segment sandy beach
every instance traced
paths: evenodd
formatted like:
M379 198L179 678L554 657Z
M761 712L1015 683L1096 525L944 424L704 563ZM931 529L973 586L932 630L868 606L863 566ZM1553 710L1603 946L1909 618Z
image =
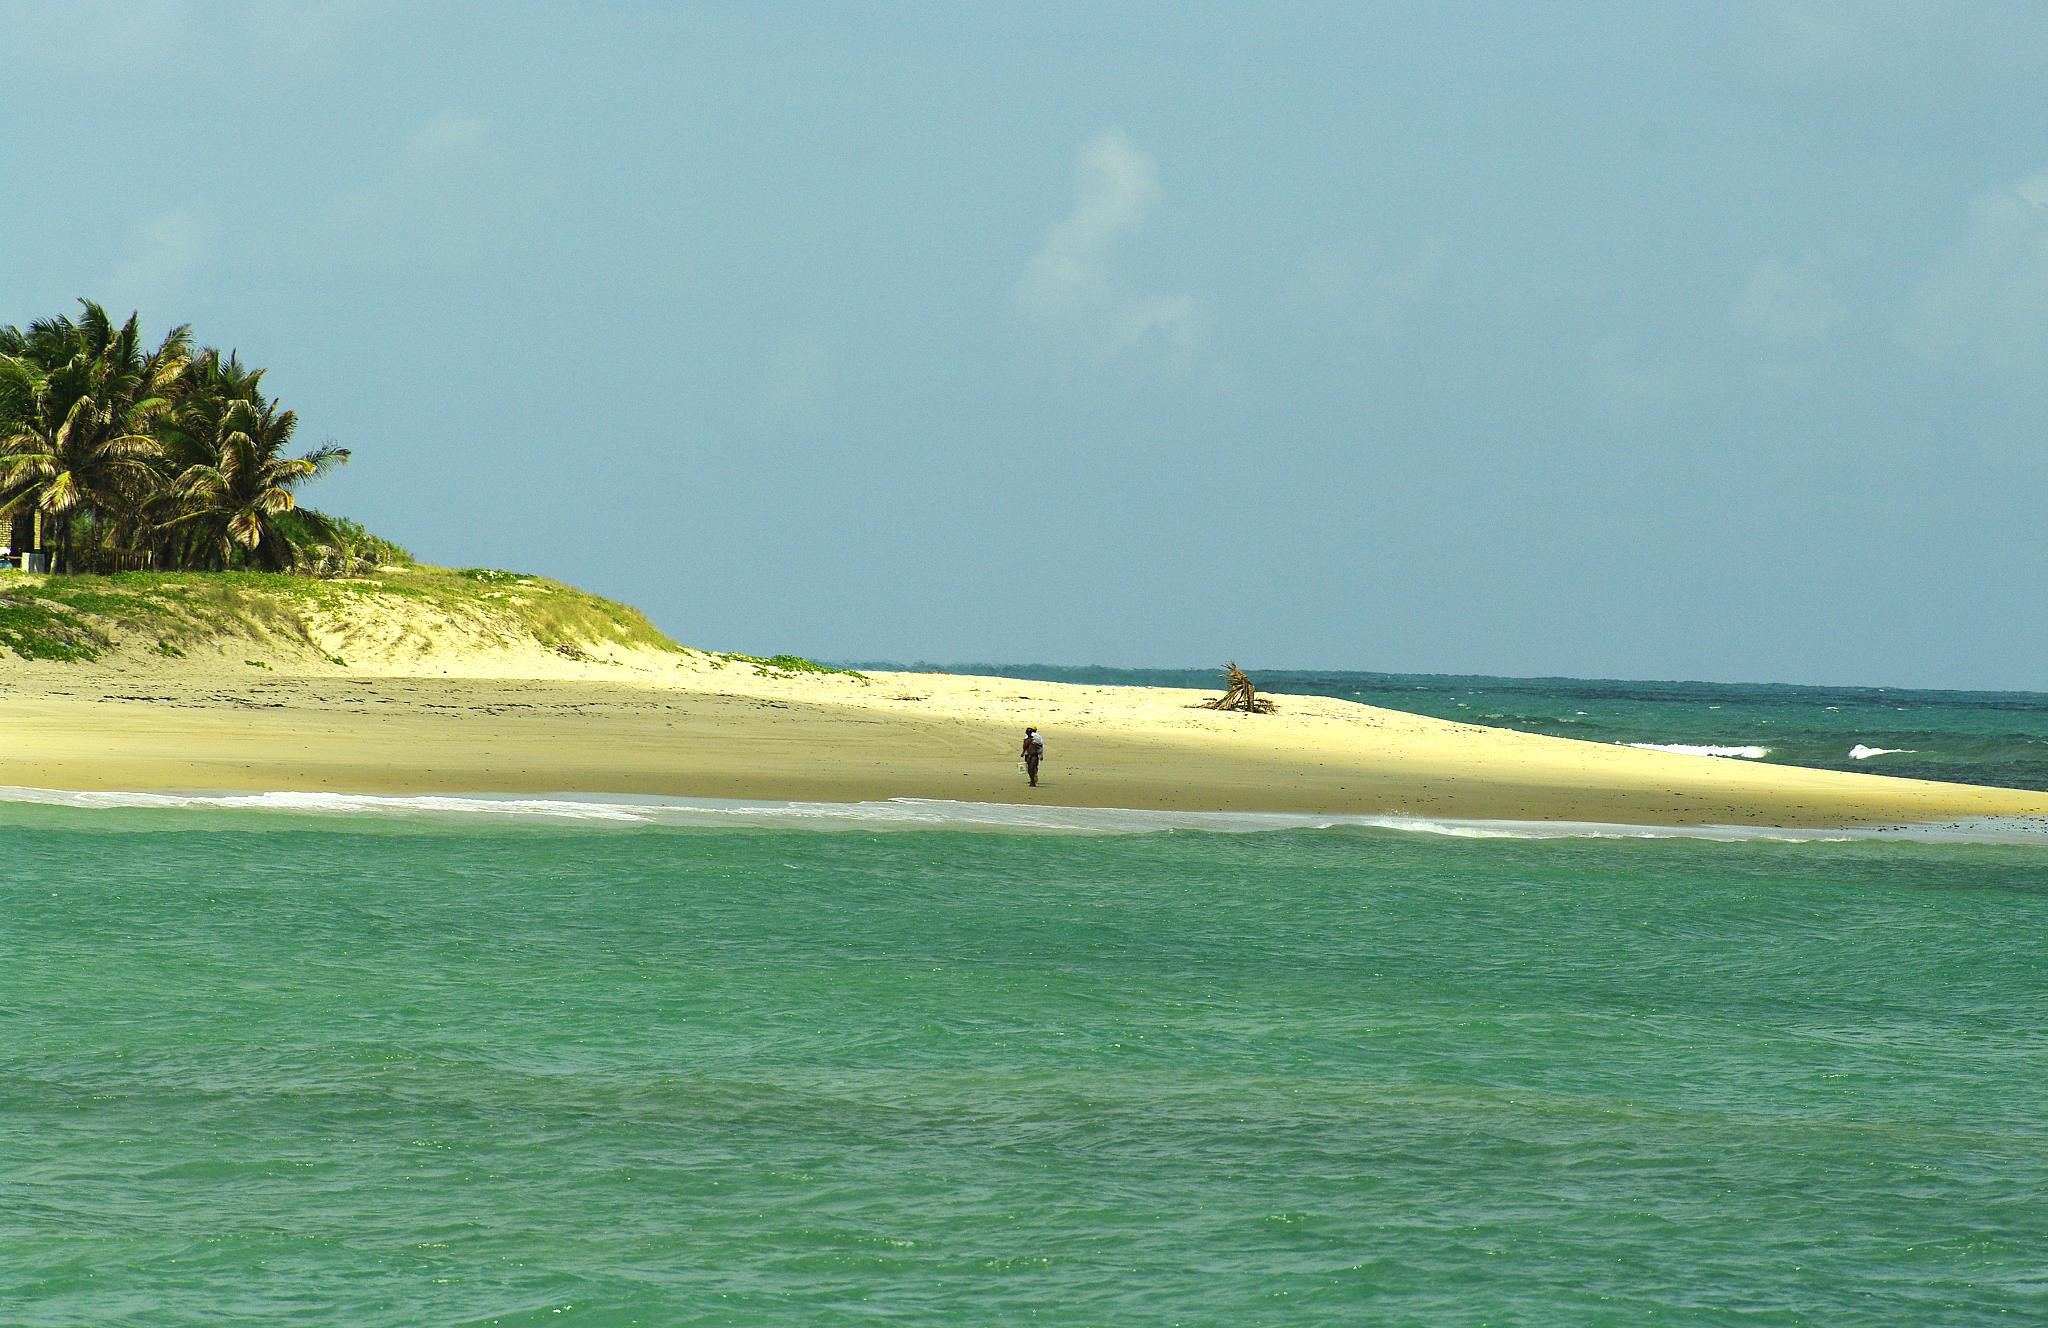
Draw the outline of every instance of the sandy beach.
M391 657L342 669L303 660L260 667L230 656L92 664L11 661L0 669L0 728L14 785L67 789L594 793L842 801L904 797L1184 810L1246 810L1671 824L1858 825L2001 815L2048 816L2048 794L1924 782L1647 751L1488 729L1319 697L1280 697L1276 715L1223 714L1196 707L1205 692L1047 683L929 673L777 674L707 654L627 651L577 661L530 650ZM1027 788L1015 758L1025 723L1043 728L1050 744L1041 788Z

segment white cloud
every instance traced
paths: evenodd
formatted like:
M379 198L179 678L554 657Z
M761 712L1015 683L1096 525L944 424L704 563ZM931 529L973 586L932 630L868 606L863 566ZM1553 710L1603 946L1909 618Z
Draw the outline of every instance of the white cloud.
M1869 14L1839 0L1772 0L1757 7L1756 55L1768 66L1787 72L1800 72L1835 66L1864 59L1869 51Z
M430 170L468 155L483 145L489 134L489 122L481 117L457 110L444 110L423 123L408 136L403 150L406 164L415 169Z
M1141 230L1160 195L1154 164L1120 129L1107 130L1083 146L1078 157L1075 205L1068 215L1050 228L1017 286L1017 307L1031 321L1075 339L1088 352L1105 359L1149 346L1183 360L1201 343L1206 317L1201 303L1191 295L1135 292L1120 278L1113 260L1119 242Z
M1922 353L1937 357L1959 356L1988 367L2021 371L2037 382L2048 367L2048 171L1980 196L1971 207L1969 220L1960 237L1930 268L1919 284L1903 332Z
M1800 80L1874 71L1897 66L1902 56L1944 47L1978 56L1989 53L1988 43L2011 29L2011 19L1995 15L1989 6L1954 3L1950 0L1755 0L1749 7L1749 49L1753 62L1766 72Z
M188 281L216 250L217 228L207 214L193 207L178 207L143 219L132 227L121 258L107 275L96 297L109 308L149 310L174 302L185 291Z
M1808 272L1776 258L1768 258L1756 268L1734 303L1730 314L1737 326L1774 351L1787 352L1814 346L1827 338L1840 320L1840 308L1828 290Z
M338 191L329 204L327 222L333 230L352 234L386 231L418 213L424 193L432 186L444 185L459 172L476 170L480 152L488 140L491 127L486 119L458 109L445 109L417 124L404 138L379 174L353 187Z
M230 16L234 27L244 33L253 48L293 62L347 63L351 56L350 45L359 37L374 41L406 12L401 0L321 0L320 4L299 0L254 0Z
M1609 423L1618 428L1637 429L1660 425L1710 387L1712 375L1707 367L1691 359L1675 357L1627 338L1609 337L1593 343L1586 352L1587 381L1594 400L1605 410Z
M75 68L128 68L145 63L149 56L177 44L188 15L186 7L173 0L75 0L70 4L55 5L28 0L15 0L0 6L0 31L6 31L11 59L35 64L64 62Z
M199 0L0 0L0 32L5 34L9 58L19 63L69 72L88 67L100 73L161 72L204 51L211 57L304 67L345 63L355 37L376 33L401 6L394 0L242 0L238 3L209 3Z
M1374 336L1384 340L1394 337L1407 315L1437 282L1449 246L1440 235L1422 239L1408 255L1396 258L1374 241L1350 248L1328 248L1312 251L1304 259L1292 286L1292 295L1303 302L1357 317Z

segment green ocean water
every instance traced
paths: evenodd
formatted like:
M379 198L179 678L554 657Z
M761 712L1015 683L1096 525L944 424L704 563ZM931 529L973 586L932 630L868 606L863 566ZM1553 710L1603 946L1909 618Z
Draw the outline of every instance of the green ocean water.
M1472 838L1372 829L1100 835L521 824L462 818L0 806L0 1322L10 1325L343 1324L2019 1324L2048 1317L2048 851L2004 844Z

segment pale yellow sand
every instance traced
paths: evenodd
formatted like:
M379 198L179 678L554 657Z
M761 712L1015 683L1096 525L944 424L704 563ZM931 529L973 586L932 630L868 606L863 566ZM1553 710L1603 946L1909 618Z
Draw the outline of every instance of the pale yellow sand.
M9 661L0 667L0 736L8 784L81 789L590 792L813 800L909 797L1144 808L1333 812L1685 824L1849 825L1993 815L2048 815L2048 794L1974 788L1633 750L1451 723L1329 699L1280 697L1278 715L1221 714L1191 707L1205 693L1055 684L932 674L773 678L701 655L624 654L605 664L513 651L367 657L359 644L345 669L297 659L260 670L230 657L85 665ZM1050 744L1041 788L1028 789L1016 763L1024 724L1039 724Z

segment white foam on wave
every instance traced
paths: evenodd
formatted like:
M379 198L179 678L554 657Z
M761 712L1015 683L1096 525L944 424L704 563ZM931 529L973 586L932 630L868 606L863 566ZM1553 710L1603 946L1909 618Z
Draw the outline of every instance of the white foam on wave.
M1758 745L1725 746L1719 745L1671 744L1633 742L1622 745L1638 749L1687 755L1758 760L1768 756L1770 748Z
M119 808L249 810L318 814L465 815L643 823L646 819L608 801L565 798L496 798L485 796L421 795L401 796L284 791L252 793L173 793L57 790L20 787L0 787L0 801L99 809Z
M1918 749L1889 749L1867 746L1859 743L1851 748L1847 755L1852 759L1865 760L1875 757L1893 754L1916 754Z
M2038 844L2048 841L2048 822L2037 818L1977 818L1937 824L1847 828L1793 828L1733 825L1641 825L1620 823L1297 813L1179 811L986 803L907 798L853 803L664 798L571 794L536 797L500 795L384 795L308 792L212 793L107 792L0 787L0 802L88 809L205 810L319 817L579 825L591 827L664 827L798 829L825 831L935 830L1128 836L1178 831L1238 834L1293 830L1385 831L1469 839L1681 839L1719 841L1830 842L1899 839Z

